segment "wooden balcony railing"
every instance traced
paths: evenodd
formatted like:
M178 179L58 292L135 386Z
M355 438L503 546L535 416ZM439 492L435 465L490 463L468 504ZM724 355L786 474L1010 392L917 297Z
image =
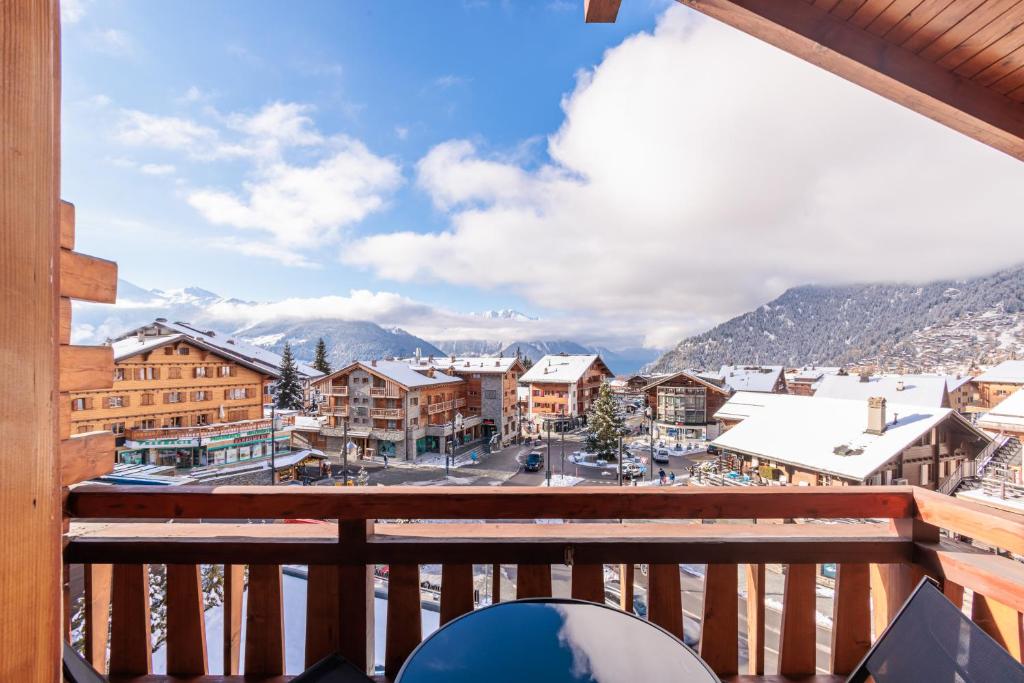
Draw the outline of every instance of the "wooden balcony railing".
M361 488L178 487L169 489L85 485L70 491L66 507L75 520L65 544L64 561L86 565L86 655L101 665L109 644L111 673L129 677L151 673L147 564L167 564L167 667L171 675L221 681L208 672L198 564L225 564L225 674L239 674L242 565L249 565L244 671L258 681L283 674L282 564L309 565L306 608L305 660L308 664L336 649L367 672L374 667L374 565L389 564L384 680L392 678L421 638L420 568L421 564L441 564L440 623L473 609L473 564L517 565L516 597L552 595L552 564L569 567L572 597L605 601L604 564L618 564L629 578L635 563L647 563L648 618L682 638L684 608L702 619L699 653L726 681L739 674L739 613L745 613L750 681L765 674L765 563L786 565L776 658L782 676L797 677L824 669L838 676L850 672L923 574L941 580L945 594L959 606L971 588L973 618L1015 656L1021 658L1020 612L1024 612L1024 565L978 545L1024 555L1024 517L909 487L727 489L591 488L564 489L375 487ZM816 629L816 564L837 563L831 645L821 646ZM700 604L683 604L679 563L708 565ZM291 518L330 520L331 524L238 524L237 519L278 520ZM632 579L621 590L623 608L632 609ZM974 539L973 545L939 535L942 529ZM522 523L547 518L577 522L565 524ZM755 520L800 520L797 524L759 523ZM417 524L387 524L388 519L413 519ZM828 650L827 662L816 656L822 647Z
M400 396L399 390L395 387L371 387L369 390L369 395L374 398L399 398Z
M327 395L343 397L347 397L349 393L347 385L330 385L327 391Z
M186 440L193 439L208 439L219 436L249 431L271 429L271 418L212 424L203 426L179 427L170 427L150 429L127 429L126 438L133 441L141 441L161 439ZM277 417L281 426L289 426L294 424L294 415Z
M374 418L389 419L399 419L404 417L404 409L386 408L387 409L376 408L371 408L369 411L370 417Z
M336 406L323 406L320 411L325 415L331 415L341 417L347 417L349 414L349 405L338 405Z

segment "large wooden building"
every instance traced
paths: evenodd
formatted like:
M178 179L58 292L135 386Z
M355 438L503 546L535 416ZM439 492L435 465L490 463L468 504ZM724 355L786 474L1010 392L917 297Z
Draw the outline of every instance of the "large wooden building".
M728 399L731 393L729 389L686 371L659 377L643 388L658 437L680 440L693 439L711 439L719 435L720 427L715 415Z
M976 376L970 381L975 390L976 405L983 409L991 409L1024 387L1024 360L1007 360Z
M528 415L533 428L541 429L548 425L557 430L567 429L585 422L587 413L597 398L601 385L615 376L599 355L579 355L556 354L543 356L519 380L529 388Z

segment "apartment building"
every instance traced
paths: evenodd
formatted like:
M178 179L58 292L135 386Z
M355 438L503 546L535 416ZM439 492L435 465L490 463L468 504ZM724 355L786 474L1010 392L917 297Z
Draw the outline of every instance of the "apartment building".
M979 407L987 409L993 408L1008 397L1024 387L1024 360L1007 360L974 377L971 383L976 390L975 397Z
M544 356L519 378L529 388L528 417L534 428L542 430L547 422L556 430L567 429L586 422L586 414L596 400L602 384L615 377L599 355L578 355L559 354Z
M715 414L728 400L731 392L727 388L686 371L658 377L642 389L653 419L656 438L685 439L710 439L716 437L720 430Z
M446 453L453 435L458 445L481 438L484 432L481 415L468 413L468 383L452 371L443 372L431 365L416 368L407 361L393 360L371 360L353 363L312 383L312 389L324 397L319 410L326 420L320 429L328 456L341 453L346 435L350 444L349 451L364 457L388 456L408 459L426 452Z

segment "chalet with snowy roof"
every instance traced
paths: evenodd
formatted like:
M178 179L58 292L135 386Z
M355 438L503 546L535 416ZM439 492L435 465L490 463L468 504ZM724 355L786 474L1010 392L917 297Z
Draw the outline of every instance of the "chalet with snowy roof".
M721 432L727 431L744 420L766 408L780 403L784 403L800 396L796 394L780 394L760 392L736 392L713 414L713 418L719 422Z
M825 376L822 380L815 394L816 397L843 399L865 400L873 396L881 396L891 403L898 403L934 407L952 407L949 396L949 378L945 375L870 375L866 373L857 375L850 374Z
M935 490L966 461L975 459L993 439L951 408L888 402L884 397L873 397L865 400L794 396L776 397L763 404L746 408L748 416L713 441L725 455L735 457L740 470L756 480L803 485L832 485L908 483Z
M652 376L639 374L617 376L609 382L612 392L620 396L630 396L640 394L646 385L651 382Z
M735 365L723 365L718 372L718 376L725 385L732 391L747 391L771 393L787 393L787 387L783 366Z
M805 366L805 367L787 370L785 376L788 392L795 395L813 396L817 390L825 376L839 374L840 368L836 367Z
M714 415L727 401L731 392L727 388L689 371L681 371L658 377L646 385L643 390L653 419L656 438L681 440L688 439L710 439L718 435L721 427Z
M1024 360L1007 360L974 377L972 383L977 392L978 404L984 408L991 408L1024 387Z
M990 432L1015 436L1020 440L1024 440L1024 389L1020 389L1004 399L987 412L978 417L977 426Z
M586 414L597 399L601 385L615 376L597 354L580 355L556 354L546 355L536 362L519 380L529 388L528 418L535 428L540 429L549 423L554 430L566 429L586 421Z

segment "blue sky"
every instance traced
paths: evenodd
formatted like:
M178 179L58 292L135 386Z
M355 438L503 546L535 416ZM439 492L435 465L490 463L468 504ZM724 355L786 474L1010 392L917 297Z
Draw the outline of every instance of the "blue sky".
M273 317L336 317L399 325L428 338L565 339L616 346L664 347L802 284L931 279L975 275L1013 264L1024 245L1012 201L1024 181L1020 163L670 0L626 0L614 25L584 25L581 0L388 2L138 2L63 0L63 196L78 206L78 249L118 261L123 278L146 288L200 287L265 305L234 312L241 324ZM514 308L539 320L496 323L468 313ZM968 232L976 237L951 251L947 244Z

